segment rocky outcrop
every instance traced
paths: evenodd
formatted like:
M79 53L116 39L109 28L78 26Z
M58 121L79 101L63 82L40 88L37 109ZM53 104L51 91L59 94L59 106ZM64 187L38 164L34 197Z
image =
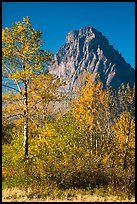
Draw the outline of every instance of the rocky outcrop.
M66 90L72 92L74 85L78 83L78 78L85 69L87 72L91 72L95 81L97 74L99 74L100 78L103 83L105 88L108 84L109 85L116 88L120 86L123 82L125 84L129 83L132 87L135 80L135 71L125 60L118 51L114 49L112 45L110 45L108 39L93 27L84 27L79 30L75 30L68 33L66 37L66 41L65 45L61 46L58 51L54 58L55 62L49 68L49 72L63 79L67 82Z

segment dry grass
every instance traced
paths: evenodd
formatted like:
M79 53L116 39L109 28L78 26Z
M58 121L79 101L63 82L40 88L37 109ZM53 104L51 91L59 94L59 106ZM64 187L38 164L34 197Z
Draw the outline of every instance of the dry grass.
M78 191L76 195L74 196L66 196L62 198L51 198L48 196L45 198L29 198L29 189L26 194L26 192L17 188L13 188L15 189L7 189L3 190L2 201L3 202L135 202L135 198L133 197L129 199L128 197L112 196L101 196L97 195L94 193L93 195L87 194L85 193L87 192L80 194Z

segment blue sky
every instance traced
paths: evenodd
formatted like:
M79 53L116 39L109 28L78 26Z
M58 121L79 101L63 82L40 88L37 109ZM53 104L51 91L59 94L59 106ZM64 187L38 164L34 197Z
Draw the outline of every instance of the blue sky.
M104 35L108 38L109 42L119 51L128 63L133 67L135 66L135 3L133 2L2 2L2 28L10 27L13 22L22 21L23 17L29 16L31 20L32 26L37 30L39 29L42 33L43 39L45 43L44 45L44 49L52 51L54 54L58 51L59 47L65 43L66 36L69 31L76 30L81 28L85 26L92 26L98 30Z

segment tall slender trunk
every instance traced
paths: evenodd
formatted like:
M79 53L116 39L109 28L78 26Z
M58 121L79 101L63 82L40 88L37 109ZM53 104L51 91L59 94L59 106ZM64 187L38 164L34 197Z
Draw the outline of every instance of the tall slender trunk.
M129 148L128 145L130 137L129 139L130 135L130 133L131 121L133 119L130 118L129 124L127 125L129 125L128 128L128 134L126 140L126 142L125 147L126 145L124 156L123 169L127 169L127 162L128 148Z
M127 169L127 159L128 151L128 147L129 137L130 133L129 133L126 139L126 147L125 151L124 156L123 169Z
M47 103L49 102L45 102L44 107L43 122L44 122L44 125L47 117L47 108L48 104Z
M95 152L96 150L95 154L97 155L98 151L98 140L96 138L95 143Z
M28 157L28 97L27 88L27 84L25 80L24 87L25 85L24 90L24 159L27 159Z
M89 140L90 148L90 156L91 156L93 152L92 147L93 149L93 134L89 136Z

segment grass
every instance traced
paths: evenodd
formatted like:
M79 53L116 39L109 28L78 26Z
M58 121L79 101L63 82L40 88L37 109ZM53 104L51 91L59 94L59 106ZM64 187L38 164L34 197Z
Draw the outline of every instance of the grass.
M49 194L46 192L41 192L33 193L34 191L30 189L25 190L15 187L13 188L7 188L3 189L2 196L2 202L135 202L135 200L134 196L129 196L122 192L117 193L115 192L113 193L108 190L101 189L89 190L77 189L73 189L63 190L55 189Z

